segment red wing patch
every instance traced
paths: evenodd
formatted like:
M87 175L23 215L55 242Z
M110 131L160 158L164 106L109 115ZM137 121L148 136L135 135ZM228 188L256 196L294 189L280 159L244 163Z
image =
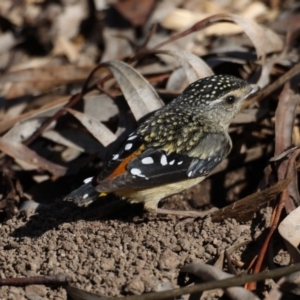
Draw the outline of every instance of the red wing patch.
M137 150L130 154L122 160L122 161L112 173L103 180L108 180L113 178L117 176L126 172L127 164L134 159L139 156L140 156L143 151L144 151L145 147L144 145L141 145Z

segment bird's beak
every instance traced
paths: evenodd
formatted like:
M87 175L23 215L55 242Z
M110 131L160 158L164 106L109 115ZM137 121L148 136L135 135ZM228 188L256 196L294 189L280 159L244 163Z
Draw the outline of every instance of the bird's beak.
M260 87L258 85L254 84L250 84L251 89L249 93L246 97L247 98L249 98L255 94L260 90Z

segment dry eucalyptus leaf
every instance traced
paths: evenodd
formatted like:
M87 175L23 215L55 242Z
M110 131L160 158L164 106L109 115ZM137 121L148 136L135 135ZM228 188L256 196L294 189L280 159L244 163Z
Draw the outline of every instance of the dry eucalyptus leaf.
M212 220L215 222L219 222L227 218L234 218L241 221L245 221L252 217L253 213L259 210L262 206L275 199L275 197L285 189L290 184L291 180L290 178L281 180L276 183L272 186L261 191L258 191L250 195L223 208L212 214Z
M88 95L84 97L84 105L83 112L97 119L102 122L107 122L111 118L118 115L119 111L117 106L113 100L105 94L100 94L102 95Z
M188 79L188 82L191 83L201 78L210 76L214 75L214 73L210 67L206 64L206 62L197 56L187 51L174 51L171 50L167 51L158 51L159 54L164 55L164 54L172 56L177 60L178 60L185 72Z
M36 117L51 116L55 114L61 107L67 103L70 97L68 96L64 96L66 97L62 97L35 110L32 110L21 115L5 120L5 119L0 122L0 134L4 132L13 126L17 123Z
M110 69L118 83L129 106L136 120L138 120L147 114L151 112L161 108L164 104L155 90L142 75L137 72L137 71L127 64L119 61L110 61L112 62L103 63L102 65Z
M192 264L185 266L181 269L181 273L182 272L190 273L200 278L205 282L215 280L220 280L232 277L234 276L232 275L224 272L218 268L215 267L210 265L204 264ZM242 299L249 300L258 300L259 298L255 295L249 291L241 287L230 287L225 289L226 294L228 295L230 299L238 300Z
M94 66L81 66L70 65L66 66L46 66L38 68L34 68L16 71L9 72L4 74L0 77L0 93L4 94L6 99L11 99L22 96L27 95L36 95L46 91L55 86L74 82L83 81L87 78L90 73L94 68Z
M47 118L34 118L19 123L14 126L4 135L3 134L3 138L8 139L12 141L18 142L22 142L31 136L42 124L46 119Z
M89 131L103 146L107 146L117 139L116 135L109 130L105 125L100 122L95 118L88 115L75 110L68 108L70 109L66 109L66 110L80 121Z
M278 105L275 114L275 156L283 152L287 149L292 147L293 143L292 139L293 129L295 121L296 113L300 98L297 85L298 85L298 81L292 81L285 84L283 89L279 97ZM287 212L291 212L296 208L295 204L299 205L300 201L298 190L298 184L296 168L294 163L293 170L293 180L288 188L288 192L289 196L285 204L285 208ZM279 166L277 171L279 179L285 178L289 162L288 160L283 160Z
M277 52L282 50L284 45L282 39L276 34L272 31L263 27L256 22L250 19L233 14L222 14L216 15L209 18L213 20L219 17L219 21L223 21L221 20L232 22L240 26L250 39L252 42L256 50L257 56L264 58L267 53Z
M103 53L101 56L101 62L112 61L112 60L121 59L124 57L132 55L132 48L130 45L129 41L134 39L134 32L131 28L127 29L123 28L122 29L110 28L107 25L103 30L103 36L104 44L106 45Z
M171 74L168 79L166 87L166 90L175 91L182 91L188 84L188 83L185 71L181 68L177 69L175 69Z
M57 143L78 151L87 153L92 154L102 150L101 144L98 143L88 132L76 130L71 128L65 128L67 129L51 130L47 131L42 134L42 136Z
M279 233L282 237L284 240L287 249L294 262L296 263L300 262L300 252L298 248L298 247L300 243L300 207L297 208L288 214L285 218L280 224L278 228Z
M0 35L0 53L4 53L21 42L21 39L16 38L16 36L11 32L7 32Z
M202 30L210 25L215 24L221 22L227 22L234 23L241 27L245 33L250 39L254 46L258 57L263 59L263 62L268 53L278 52L282 50L284 45L282 40L277 34L270 30L263 27L256 22L250 19L240 16L234 14L220 13L221 14L216 14L206 18L198 22L183 32L180 36L181 37L191 33L195 31ZM157 45L155 48L162 46L163 45ZM165 44L169 41L167 41L163 44Z
M20 143L9 140L8 139L0 138L0 150L6 154L14 158L14 159L23 161L28 164L35 166L35 168L40 168L48 171L54 175L61 176L65 175L67 169L64 167L57 164L53 163L46 159L40 156L35 152L24 145Z

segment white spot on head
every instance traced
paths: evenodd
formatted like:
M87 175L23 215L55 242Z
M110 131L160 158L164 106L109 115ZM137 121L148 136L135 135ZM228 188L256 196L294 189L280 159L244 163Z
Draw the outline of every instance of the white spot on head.
M175 160L173 160L169 162L169 165L173 165L175 162Z
M125 150L127 150L127 151L131 149L133 144L131 143L129 143L125 145Z
M93 177L90 177L83 180L83 181L85 184L90 183L93 179Z
M117 160L119 158L119 154L114 154L112 158L112 160Z
M193 172L191 170L188 174L188 177L191 177Z
M165 166L166 165L168 164L166 155L163 154L161 157L160 161L161 165Z
M129 136L127 140L129 141L134 139L138 136L136 135L131 135L133 136Z
M153 164L154 162L153 158L149 156L150 157L146 157L141 160L142 163L145 164Z
M182 161L180 161L176 164L179 165L180 165L184 162Z
M85 199L90 195L87 193L85 194L84 194L82 198Z

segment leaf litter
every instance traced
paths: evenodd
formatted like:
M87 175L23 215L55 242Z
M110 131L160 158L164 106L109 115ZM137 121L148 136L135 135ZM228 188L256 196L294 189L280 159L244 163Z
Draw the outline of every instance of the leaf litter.
M27 287L7 286L3 280L0 292L0 298L31 299L35 297L51 299L84 298L102 299L124 296L128 298L154 292L151 299L163 299L164 290L175 295L182 282L177 281L180 272L197 275L204 281L218 280L225 276L247 273L258 273L266 267L272 268L280 255L282 267L299 261L297 230L299 197L298 179L299 84L296 46L297 26L274 27L298 16L289 6L272 1L269 5L257 2L242 6L236 1L221 4L217 1L190 2L178 1L145 2L130 0L115 3L105 2L66 1L62 2L28 1L11 6L9 0L0 3L1 16L6 23L0 24L1 108L0 118L2 179L0 184L1 236L1 278L20 280ZM230 129L234 145L232 153L214 172L212 176L200 185L166 200L163 206L174 209L206 209L208 205L221 208L205 220L152 216L113 197L92 203L85 208L61 200L80 187L84 178L92 176L101 170L104 160L144 116L168 103L190 82L202 77L227 72L258 84L263 88L258 95L248 101ZM220 289L206 291L203 295L195 290L194 299L214 299L222 297L224 290L230 299L268 299L286 293L288 284L297 285L297 272L276 282L270 279L262 288L250 283L247 288L226 286ZM56 275L60 273L70 276L69 287L52 288L35 276ZM265 260L267 249L275 256ZM297 294L297 288L287 291ZM185 16L189 16L190 23L186 23ZM179 12L182 17L174 18Z

